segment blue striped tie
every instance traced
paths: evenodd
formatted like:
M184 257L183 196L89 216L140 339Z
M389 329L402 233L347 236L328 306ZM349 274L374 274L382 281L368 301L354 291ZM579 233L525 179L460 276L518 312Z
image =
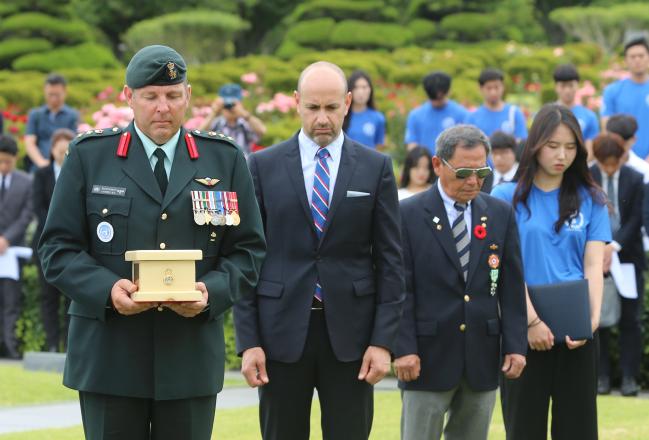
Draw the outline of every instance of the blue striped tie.
M466 209L467 205L455 202L454 206L458 214L452 226L452 230L463 276L465 283L467 279L470 253L470 238L464 217L464 212Z
M327 159L330 155L329 151L325 148L320 148L317 153L318 160L316 165L311 203L311 210L318 239L322 236L329 208L330 180L330 174ZM314 296L318 301L322 301L323 297L323 292L318 278L317 281Z

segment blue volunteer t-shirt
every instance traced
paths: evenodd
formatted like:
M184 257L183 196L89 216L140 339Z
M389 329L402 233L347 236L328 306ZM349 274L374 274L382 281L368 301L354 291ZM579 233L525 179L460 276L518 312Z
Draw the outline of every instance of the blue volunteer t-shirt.
M581 105L576 105L570 108L577 120L580 126L584 140L593 140L598 135L600 131L598 118L594 112L587 108Z
M559 216L559 189L546 192L533 185L528 198L529 213L523 205L519 203L515 210L521 244L521 249L526 283L531 286L584 279L584 269L583 262L587 241L599 241L608 242L612 240L607 209L605 205L595 202L589 192L584 189L580 192L581 203L578 215L564 224L558 234L553 227ZM516 183L510 182L495 186L491 194L512 204Z
M353 140L371 148L376 148L376 146L384 144L385 140L385 117L380 111L368 108L361 112L352 112L349 126L346 132L347 136Z
M608 117L622 113L629 114L635 117L638 123L637 140L633 147L633 151L644 160L649 154L649 81L640 84L635 82L630 79L624 79L615 82L606 87L604 91L601 113L601 116Z
M445 106L441 108L437 108L433 107L429 100L409 113L406 126L405 139L405 144L415 143L428 148L433 156L435 152L435 143L437 138L441 132L450 127L463 123L469 112L463 106L452 100L448 100Z
M482 105L476 110L468 115L465 123L474 125L481 129L487 136L491 136L494 132L499 130L514 136L517 139L527 139L527 129L525 117L519 107L506 103L501 111L495 111L491 110L484 105Z

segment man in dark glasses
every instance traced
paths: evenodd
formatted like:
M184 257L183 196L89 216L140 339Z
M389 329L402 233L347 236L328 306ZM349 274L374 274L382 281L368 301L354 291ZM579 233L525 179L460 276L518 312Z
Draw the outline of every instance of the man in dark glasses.
M475 126L459 125L443 131L436 141L436 154L433 158L434 171L440 177L432 188L403 201L401 205L403 252L406 271L406 300L395 352L395 367L403 395L401 440L430 439L465 440L486 440L494 406L500 370L509 378L517 378L524 368L527 345L527 329L525 293L517 227L512 207L479 191L492 170L486 165L490 147L487 136Z

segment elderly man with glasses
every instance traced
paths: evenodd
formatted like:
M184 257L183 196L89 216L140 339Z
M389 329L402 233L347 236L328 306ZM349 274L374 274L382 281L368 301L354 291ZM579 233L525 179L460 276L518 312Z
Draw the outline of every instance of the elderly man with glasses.
M486 440L495 401L500 370L509 378L517 378L524 368L527 345L527 329L525 291L517 228L511 206L480 192L484 179L492 173L486 162L490 147L487 136L474 126L459 125L443 131L437 139L433 167L439 179L430 189L403 201L401 207L403 251L406 271L406 300L395 352L395 366L403 396L401 438L405 440L428 439L466 440Z

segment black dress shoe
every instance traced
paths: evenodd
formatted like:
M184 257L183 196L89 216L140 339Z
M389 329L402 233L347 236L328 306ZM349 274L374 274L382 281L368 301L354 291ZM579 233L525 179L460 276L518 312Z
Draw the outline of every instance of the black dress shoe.
M621 387L621 394L624 396L637 396L640 389L634 377L623 377Z
M597 393L600 395L607 395L611 393L610 378L607 376L602 376L598 378L598 382Z

